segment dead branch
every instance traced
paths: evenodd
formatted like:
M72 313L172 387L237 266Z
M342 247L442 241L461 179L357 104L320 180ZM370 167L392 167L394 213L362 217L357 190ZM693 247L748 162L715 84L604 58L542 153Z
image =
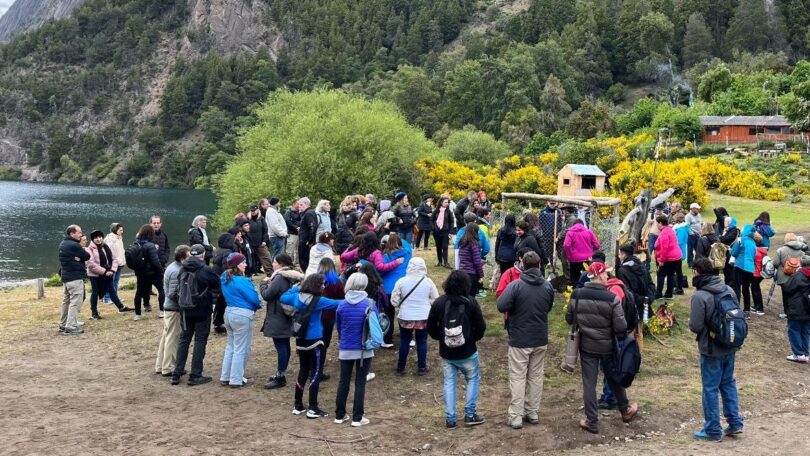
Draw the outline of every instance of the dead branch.
M359 439L349 440L336 440L319 437L317 437L302 435L290 432L289 434L290 436L302 439L306 439L322 441L327 443L344 444L358 443L364 441L366 438L362 434Z

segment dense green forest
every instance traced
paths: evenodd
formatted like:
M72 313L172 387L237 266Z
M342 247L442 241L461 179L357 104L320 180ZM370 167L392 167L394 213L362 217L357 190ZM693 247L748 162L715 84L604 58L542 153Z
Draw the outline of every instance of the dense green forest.
M576 1L390 0L233 0L229 3L265 2L268 12L262 20L283 37L281 47L225 56L210 51L218 37L190 31L185 0L88 0L70 18L48 23L0 48L0 134L16 138L28 154L30 164L49 172L56 180L209 187L237 149L237 132L257 122L252 107L277 89L303 90L338 88L395 103L408 121L441 145L457 130L486 132L516 152L540 153L567 140L585 139L602 134L626 134L653 126L670 126L688 140L699 134L698 114L785 114L800 128L810 128L810 64L804 61L810 54L810 0L582 0ZM162 64L172 66L161 91L151 90ZM159 101L159 110L143 112L150 101ZM175 59L165 57L190 42Z

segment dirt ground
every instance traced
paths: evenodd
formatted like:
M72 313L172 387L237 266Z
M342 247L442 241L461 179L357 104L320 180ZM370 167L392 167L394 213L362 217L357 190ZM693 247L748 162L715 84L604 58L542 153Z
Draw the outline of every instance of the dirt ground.
M152 312L141 323L113 312L114 307L100 305L104 321L90 321L87 302L81 312L87 329L83 336L58 336L56 329L60 289L48 289L46 301L36 301L34 289L19 289L0 293L0 455L52 454L193 455L203 454L338 455L348 454L459 454L463 455L548 454L809 454L807 435L810 366L788 363L783 359L789 352L784 323L775 317L781 307L777 291L765 317L752 317L749 340L738 358L738 382L746 427L744 435L717 443L693 442L690 434L702 425L698 360L693 337L681 327L665 342L667 348L646 338L644 372L629 391L630 399L639 402L642 412L631 425L622 424L616 411L601 415L599 436L580 431L576 423L582 415L580 372L570 376L560 373L563 325L557 320L546 363L546 380L539 425L516 431L504 425L509 396L506 368L506 343L490 297L483 304L491 328L479 347L482 366L480 411L489 421L475 428L444 429L441 368L436 341L429 341L429 376L415 376L415 352L410 355L407 376L395 376L396 352L384 349L372 363L378 377L367 385L366 414L372 423L362 429L332 423L336 383L336 348L330 348L327 369L334 377L321 385L320 406L331 413L328 419L311 420L291 414L293 387L266 392L260 385L274 372L276 355L271 342L258 333L265 311L257 315L253 352L246 374L257 378L257 384L242 390L223 388L216 382L198 387L170 386L165 378L152 374L162 321ZM204 373L218 379L225 337L210 335ZM293 358L288 375L297 374L297 358ZM125 302L131 302L132 291L122 292ZM463 394L460 390L458 410L463 413ZM552 318L561 319L559 305ZM682 327L687 316L681 311ZM687 306L687 296L678 305Z

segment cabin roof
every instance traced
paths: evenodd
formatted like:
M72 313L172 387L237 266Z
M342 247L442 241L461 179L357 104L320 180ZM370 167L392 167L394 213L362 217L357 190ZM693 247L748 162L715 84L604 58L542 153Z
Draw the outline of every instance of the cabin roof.
M791 126L790 122L783 116L701 116L700 120L703 126L755 126L778 127Z
M571 170L574 175L585 176L600 176L605 177L606 175L598 166L594 165L568 164L563 168L567 167Z

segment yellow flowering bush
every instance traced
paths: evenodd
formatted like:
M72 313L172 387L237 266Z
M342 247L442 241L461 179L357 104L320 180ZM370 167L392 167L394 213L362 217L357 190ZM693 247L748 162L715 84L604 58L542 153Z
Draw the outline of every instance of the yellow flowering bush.
M656 169L654 161L646 160L644 161L622 162L614 170L608 181L611 188L605 193L621 199L621 211L625 213L631 210L634 206L633 198L646 188L652 187L653 194L662 192L671 187L675 189L680 199L689 202L696 202L704 207L708 202L707 186L705 180L694 166L681 166L680 159L673 162L659 162ZM652 177L655 172L655 181L652 185Z
M800 154L795 153L791 153L782 156L782 162L786 164L798 164L801 162L802 158Z
M559 154L555 152L548 152L541 154L538 158L541 165L548 166L554 166L558 162L559 158Z

